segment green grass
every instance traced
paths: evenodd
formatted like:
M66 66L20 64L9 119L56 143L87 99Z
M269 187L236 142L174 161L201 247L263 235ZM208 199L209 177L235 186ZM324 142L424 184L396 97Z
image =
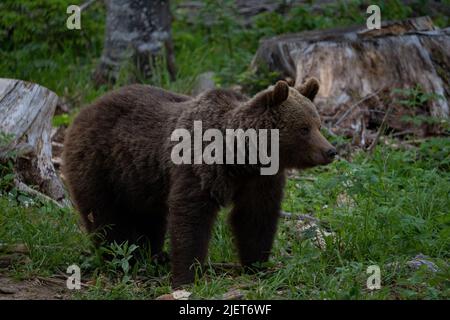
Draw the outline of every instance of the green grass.
M289 179L282 209L295 213L307 213L318 217L334 235L326 238L326 249L320 249L311 234L299 232L296 220L282 220L267 271L251 276L236 270L220 270L211 266L206 268L204 275L188 288L196 298L215 298L238 286L247 299L435 299L449 298L450 271L448 264L450 248L450 175L448 169L450 143L444 139L433 139L414 151L393 150L386 147L377 148L373 156L362 153L357 154L352 162L340 160L327 167L304 171L297 177ZM170 292L169 267L148 264L145 259L124 273L122 262L128 253L118 254L115 263L103 265L95 254L87 254L91 248L87 237L76 225L77 218L75 212L59 209L48 204L35 203L24 209L25 200L10 194L0 199L0 239L7 243L26 243L30 248L31 263L14 265L12 272L18 277L26 277L64 272L69 265L75 263L81 266L84 279L96 279L91 288L73 296L82 299L146 299ZM221 262L237 262L236 256L224 209L214 230L207 264ZM405 264L421 252L440 268L436 274L426 269L413 270ZM369 291L366 287L367 275L366 270L369 265L378 265L381 270L381 290ZM429 151L433 143L448 152L442 157L434 158L435 154Z
M415 150L407 150L378 147L372 155L361 153L355 154L351 162L340 160L327 167L301 172L298 177L290 179L285 191L284 210L295 213L305 213L317 216L334 236L326 238L326 248L321 249L316 246L313 232L301 232L295 220L282 220L267 271L252 275L243 274L236 270L222 270L209 266L190 289L197 298L215 298L238 286L247 299L428 299L449 298L450 192L450 146L448 139L436 138L428 140ZM144 259L134 266L127 266L131 248L111 247L116 256L112 263L102 263L97 252L92 249L88 236L79 229L77 213L32 198L11 188L10 165L0 165L0 242L8 244L25 243L30 249L29 262L18 261L10 267L9 274L20 279L64 273L69 265L75 263L81 266L83 281L90 281L91 287L73 295L74 299L150 299L171 291L169 267L153 265ZM91 78L101 52L104 29L104 8L98 3L89 8L82 18L82 32L64 29L68 0L19 2L7 0L0 2L0 77L15 78L36 82L53 90L75 108L71 115L61 115L54 118L53 126L69 124L80 108L112 88L126 84L132 69L124 65L119 80L113 87L94 88ZM256 16L253 27L244 27L238 23L230 0L220 3L210 0L196 21L189 21L188 16L179 10L174 10L173 34L177 69L177 81L170 82L162 62L158 64L152 77L141 81L180 92L189 93L198 74L207 71L215 71L217 85L225 87L238 82L251 92L272 83L277 74L252 75L248 67L261 38L292 32L348 25L365 22L365 1L341 2L328 6L322 15L314 14L309 4L293 10L285 17L277 13L266 13ZM214 230L207 264L219 262L238 262L224 209ZM394 0L378 2L382 8L382 19L400 19L423 14L427 4L419 0L414 6L405 6ZM427 255L440 269L436 274L425 269L412 270L405 263L420 253ZM366 290L367 267L375 264L381 268L381 290ZM448 16L435 16L434 21L441 27L448 26ZM212 11L216 19L212 24L205 24L202 17Z

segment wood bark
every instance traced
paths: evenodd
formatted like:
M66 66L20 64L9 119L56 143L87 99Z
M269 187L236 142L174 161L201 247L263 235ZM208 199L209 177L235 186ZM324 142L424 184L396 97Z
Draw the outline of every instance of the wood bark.
M367 30L365 26L326 30L311 31L271 38L262 41L252 63L252 67L257 73L263 65L270 70L279 72L281 78L292 78L298 84L308 77L317 77L322 84L315 101L322 115L329 120L330 127L341 127L351 136L358 132L358 144L368 146L373 141L363 132L376 123L376 127L380 125L384 114L398 97L393 89L415 88L419 85L425 93L433 93L441 97L430 100L421 112L431 116L449 118L450 80L450 28L442 29L436 28L429 17L421 17L408 20L384 23L379 30ZM392 113L386 121L389 127L399 131L408 129L415 130L400 122L400 116L411 112L399 104L394 103ZM428 129L421 128L422 135L426 135Z
M121 67L130 62L136 67L136 71L142 76L147 77L151 75L155 57L160 56L164 51L168 70L172 79L175 79L175 65L174 52L171 34L171 18L169 0L108 0L106 3L107 8L106 29L104 47L99 64L94 75L94 79L97 84L102 84L116 81Z
M0 131L7 141L0 145L0 161L5 161L7 155L14 154L14 166L16 177L15 181L19 189L25 185L36 187L38 191L61 203L65 203L65 189L55 170L52 161L51 131L52 127L51 122L59 97L53 92L43 87L33 83L10 79L0 79Z

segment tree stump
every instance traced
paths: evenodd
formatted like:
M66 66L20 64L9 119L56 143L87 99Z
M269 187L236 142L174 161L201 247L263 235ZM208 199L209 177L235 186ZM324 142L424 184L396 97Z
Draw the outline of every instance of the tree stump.
M121 67L130 62L141 76L147 77L151 76L156 58L164 52L168 71L172 81L176 78L175 61L171 32L171 21L170 4L168 0L156 0L152 1L142 0L110 0L106 2L107 11L105 40L101 58L94 74L94 82L98 85L116 82Z
M65 203L65 190L61 181L55 171L52 160L51 129L52 131L51 121L59 97L53 92L37 84L11 79L0 79L0 132L6 141L0 144L0 160L5 159L9 153L14 152L14 166L16 177L16 188L33 192L27 185L37 186L38 191L61 203Z
M420 112L431 116L449 118L450 78L450 28L442 29L436 28L428 16L402 21L384 23L380 30L368 30L365 26L303 32L296 34L278 36L262 41L252 63L253 69L257 72L263 66L271 71L278 71L281 78L291 78L300 84L306 77L317 77L322 84L315 101L321 113L329 126L338 132L342 129L346 134L354 137L357 132L358 144L367 146L373 141L374 135L367 134L370 128L380 126L384 115L391 104L393 109L386 120L388 126L398 131L416 129L398 120L404 115L409 115L412 111L401 105L393 103L399 98L394 89L416 88L419 84L423 92L436 94L437 98L427 102ZM418 135L426 135L428 131L421 128Z

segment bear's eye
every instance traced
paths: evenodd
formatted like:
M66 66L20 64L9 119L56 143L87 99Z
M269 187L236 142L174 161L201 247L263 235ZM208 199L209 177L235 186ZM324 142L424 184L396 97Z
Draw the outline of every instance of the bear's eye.
M311 130L307 127L304 127L300 128L300 133L303 135L307 135L309 132Z

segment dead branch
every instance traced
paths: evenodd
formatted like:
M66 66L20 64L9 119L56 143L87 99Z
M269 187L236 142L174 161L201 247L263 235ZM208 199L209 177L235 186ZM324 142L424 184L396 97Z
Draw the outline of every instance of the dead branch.
M14 178L14 185L17 190L28 194L36 197L45 202L50 202L57 206L57 207L62 208L66 206L58 202L46 195L32 188L24 183L20 181L16 178L15 180Z
M280 214L280 216L286 219L290 219L304 221L309 222L320 223L320 220L312 216L305 214L293 214L289 212L281 211Z
M334 126L338 126L354 109L362 103L375 96L382 90L380 89L378 89L378 90L366 96L359 100L348 108L344 113L336 122L334 125Z
M372 154L375 147L377 145L381 135L384 131L386 126L386 122L389 115L390 115L392 108L392 106L390 106L386 112L384 116L381 124L374 139L371 144L368 148L367 151L371 154Z

